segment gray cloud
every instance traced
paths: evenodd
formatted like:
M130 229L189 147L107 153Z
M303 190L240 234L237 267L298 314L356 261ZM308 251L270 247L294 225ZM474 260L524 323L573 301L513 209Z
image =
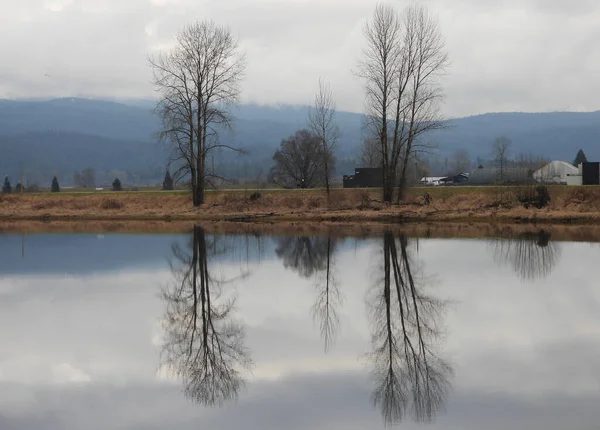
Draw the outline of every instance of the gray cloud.
M31 0L5 4L0 19L0 56L3 60L0 82L0 97L79 96L128 98L153 96L146 59L148 54L170 42L177 30L190 21L209 17L229 25L240 36L248 61L243 100L265 103L310 103L319 75L330 80L342 110L362 111L363 104L362 86L352 73L361 54L363 22L370 16L375 0L317 0L286 2L267 0L192 1L188 0L140 0L95 2L91 0ZM541 111L569 109L592 110L599 108L594 94L600 91L600 53L596 43L600 4L592 0L570 1L565 0L491 1L460 0L456 1L426 0L426 4L439 18L452 62L445 79L447 98L444 110L450 116L505 110Z
M262 382L251 385L238 402L221 408L209 409L188 402L176 386L154 384L150 385L136 384L125 386L98 385L75 388L37 387L32 393L30 388L11 384L3 384L3 393L12 393L11 408L6 407L5 395L0 396L0 428L7 430L35 429L44 430L60 430L121 428L130 430L176 428L181 430L205 428L261 430L267 428L284 428L292 430L318 429L346 429L383 428L381 417L369 401L371 386L361 373L307 374L294 375L274 382ZM595 392L588 395L569 395L549 393L533 397L514 396L478 390L458 390L452 394L446 411L439 414L432 428L473 430L484 428L494 429L525 428L532 430L587 429L600 422L600 412L596 406L600 398ZM417 429L422 427L407 419L401 426L408 429Z

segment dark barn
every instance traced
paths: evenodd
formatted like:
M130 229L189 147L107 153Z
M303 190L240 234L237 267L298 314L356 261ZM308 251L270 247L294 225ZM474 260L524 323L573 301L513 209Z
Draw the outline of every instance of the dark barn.
M382 187L383 180L382 175L382 168L355 168L355 175L343 175L343 188L361 188Z
M582 165L582 185L600 185L600 162L583 162Z

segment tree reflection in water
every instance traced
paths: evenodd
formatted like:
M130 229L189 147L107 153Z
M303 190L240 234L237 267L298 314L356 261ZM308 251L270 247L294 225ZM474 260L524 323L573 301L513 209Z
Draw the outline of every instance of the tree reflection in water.
M319 324L321 336L323 340L326 353L334 343L339 333L340 327L338 313L338 309L343 303L343 298L338 285L335 274L335 259L336 243L332 237L328 235L326 250L325 265L324 269L317 272L315 276L316 300L313 306L313 319Z
M415 266L406 238L401 236L397 239L389 231L384 235L382 279L370 293L370 312L372 351L369 355L376 387L373 393L374 404L380 408L386 424L401 422L409 412L417 421L430 421L444 405L453 369L436 354L436 347L441 335L440 325L445 303L426 293L427 282L420 269ZM237 397L240 389L244 384L244 374L253 366L245 341L244 326L234 319L235 297L225 295L224 287L229 281L214 279L209 268L210 258L227 251L214 238L209 241L201 227L195 227L189 250L174 245L171 267L175 281L162 293L167 305L164 321L165 339L162 354L166 367L184 381L186 395L197 402L209 406L222 404ZM295 270L303 277L314 279L317 293L312 312L320 327L326 350L332 345L339 331L338 307L344 302L335 278L335 253L338 245L332 236L286 238L279 240L276 252L286 266Z
M240 388L244 386L243 374L252 367L249 351L245 345L245 333L243 325L234 319L235 297L226 297L223 293L223 286L233 280L226 281L213 278L209 266L209 258L226 251L226 249L220 249L216 239L209 243L202 228L194 226L190 250L183 249L176 244L172 249L174 255L170 265L175 280L163 293L163 297L166 302L166 313L163 321L165 334L162 352L162 358L166 367L184 382L186 396L199 403L210 406L220 405L229 400L236 399Z
M501 264L508 264L523 280L534 280L538 278L543 278L549 275L560 257L561 250L558 243L551 241L551 234L543 229L538 232L529 232L520 234L512 238L500 238L493 241L493 245L494 259Z
M394 424L403 420L408 412L417 421L426 422L431 421L443 406L450 386L451 367L436 354L435 347L441 336L440 326L445 303L426 293L426 280L421 271L415 268L408 247L408 239L402 235L396 241L392 233L386 231L384 235L383 260L383 278L372 291L369 300L372 331L371 340L373 349L369 356L373 368L372 374L376 383L373 399L375 406L380 408L386 425Z
M276 255L283 260L284 267L294 270L303 278L313 278L316 291L316 299L312 309L313 318L319 327L326 352L334 344L340 329L338 309L343 303L343 297L340 291L335 275L335 255L338 243L331 233L327 236L314 236L284 237L277 240Z
M329 242L327 237L291 236L287 236L277 239L276 255L283 260L284 267L289 268L295 271L302 277L309 278L319 271L326 270L326 258L328 254L328 244Z

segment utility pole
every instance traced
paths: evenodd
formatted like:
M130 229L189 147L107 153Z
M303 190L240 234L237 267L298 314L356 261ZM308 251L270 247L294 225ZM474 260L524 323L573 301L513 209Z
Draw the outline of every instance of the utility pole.
M20 159L20 185L21 185L20 189L20 193L23 193L24 188L23 179L23 173L22 162Z

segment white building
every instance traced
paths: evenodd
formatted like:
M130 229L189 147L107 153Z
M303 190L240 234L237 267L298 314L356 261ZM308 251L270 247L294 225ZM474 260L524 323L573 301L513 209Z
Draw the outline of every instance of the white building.
M578 168L570 164L563 161L552 161L533 173L533 178L539 183L562 184L567 184L572 181L569 179L572 177L580 176L581 174Z
M445 177L423 177L420 181L421 184L424 185L431 185L436 186L440 185L441 180L447 178Z

